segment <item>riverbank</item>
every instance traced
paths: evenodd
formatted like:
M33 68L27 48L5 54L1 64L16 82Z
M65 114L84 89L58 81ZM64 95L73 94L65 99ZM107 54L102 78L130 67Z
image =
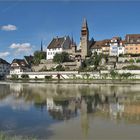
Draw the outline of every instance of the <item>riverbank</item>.
M0 140L38 140L35 138L26 137L18 136L10 136L2 132L0 132Z
M1 82L12 83L39 83L54 84L140 84L140 79L122 79L124 80L120 79L88 79L90 80L86 79L79 79L71 80L73 79L69 80L64 79L62 80L45 80L39 79L41 80L37 79L39 80L24 80L26 79L22 80L21 79L19 80L6 80Z

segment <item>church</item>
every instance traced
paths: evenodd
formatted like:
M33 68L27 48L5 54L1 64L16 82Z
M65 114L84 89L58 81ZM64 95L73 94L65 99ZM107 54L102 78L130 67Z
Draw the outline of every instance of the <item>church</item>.
M72 59L76 60L79 59L77 60L82 60L91 55L91 48L93 48L94 42L95 44L93 37L90 41L89 38L89 31L88 27L87 20L84 18L81 30L80 45L80 46L79 50L75 42L74 43L74 39L69 37L70 36L59 37L53 38L51 42L50 43L47 48L46 59L48 60L52 60L55 54L57 53L68 52Z

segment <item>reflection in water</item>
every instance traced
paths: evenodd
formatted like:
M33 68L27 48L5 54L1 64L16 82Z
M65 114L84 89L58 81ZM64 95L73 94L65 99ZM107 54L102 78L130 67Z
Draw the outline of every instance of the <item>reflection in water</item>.
M81 132L85 139L86 137L87 139L90 128L91 119L96 117L111 120L118 122L122 121L126 123L133 124L140 124L140 95L139 93L140 89L138 85L133 86L133 87L125 85L126 86L114 85L75 85L56 85L34 84L1 84L0 87L1 91L0 92L0 114L4 113L0 118L0 122L3 122L6 116L7 120L4 125L3 123L0 123L0 129L7 131L15 131L12 133L20 133L22 134L19 130L23 131L22 128L26 128L28 130L23 133L29 135L31 134L27 132L33 126L37 127L37 130L31 131L32 134L37 132L43 131L44 127L48 127L47 123L51 124L78 118L80 119L81 126L82 132ZM33 119L28 120L29 115L33 115ZM12 122L16 122L16 126L13 125L7 125L12 123ZM27 124L22 122L26 120ZM40 136L44 137L45 133ZM45 116L41 116L42 113ZM12 115L10 117L6 115ZM35 125L36 122L39 125Z

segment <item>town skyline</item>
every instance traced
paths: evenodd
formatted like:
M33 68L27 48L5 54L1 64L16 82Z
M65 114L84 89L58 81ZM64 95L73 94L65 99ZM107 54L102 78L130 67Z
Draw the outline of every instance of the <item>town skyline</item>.
M135 34L140 33L139 24L140 26L140 15L136 13L140 12L139 8L140 2L81 2L66 1L62 2L27 2L15 1L13 2L0 2L0 12L1 20L0 29L1 27L0 34L0 57L5 59L10 62L15 58L23 58L24 55L32 54L35 50L40 50L41 40L43 41L44 49L48 46L52 39L57 36L61 37L67 35L72 36L78 45L80 41L80 32L84 16L88 22L89 32L90 38L94 38L96 40L110 39L115 36L121 36L124 40L125 34ZM130 10L131 7L134 10Z

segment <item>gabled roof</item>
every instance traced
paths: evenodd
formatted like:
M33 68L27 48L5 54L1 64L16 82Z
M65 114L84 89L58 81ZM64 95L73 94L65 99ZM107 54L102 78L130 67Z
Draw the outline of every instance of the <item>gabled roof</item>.
M71 44L71 40L70 40L69 36L65 36L67 37L59 37L53 38L53 39L50 44L49 43L48 49L61 48L62 48L64 43L66 44L67 44L66 42L68 42L68 44L69 45ZM69 46L67 46L69 47L71 46ZM66 48L67 48L67 47L66 46ZM64 49L65 49L65 48L64 47Z
M34 57L31 55L29 56L24 56L26 63L30 65L33 61Z
M10 65L7 61L1 58L0 59L0 64L5 64Z
M140 44L140 34L127 34L125 37L126 44L127 43L131 43L129 44L133 43L131 44L135 43L138 44L136 43Z
M13 63L11 64L16 63L20 66L27 66L27 64L24 59L15 59L11 62Z
M102 47L102 43L104 42L100 41L95 41L95 43L90 47L93 49L101 49Z
M106 39L104 40L98 41L94 41L94 42L91 46L90 48L95 49L101 49L103 47L109 47L110 39Z
M126 39L127 37L134 38L140 38L140 34L126 34Z
M117 36L114 37L110 40L114 40L114 39L119 41L120 39L121 41L121 37Z
M110 47L110 44L111 40L109 39L104 39L106 40L102 40L102 47Z

